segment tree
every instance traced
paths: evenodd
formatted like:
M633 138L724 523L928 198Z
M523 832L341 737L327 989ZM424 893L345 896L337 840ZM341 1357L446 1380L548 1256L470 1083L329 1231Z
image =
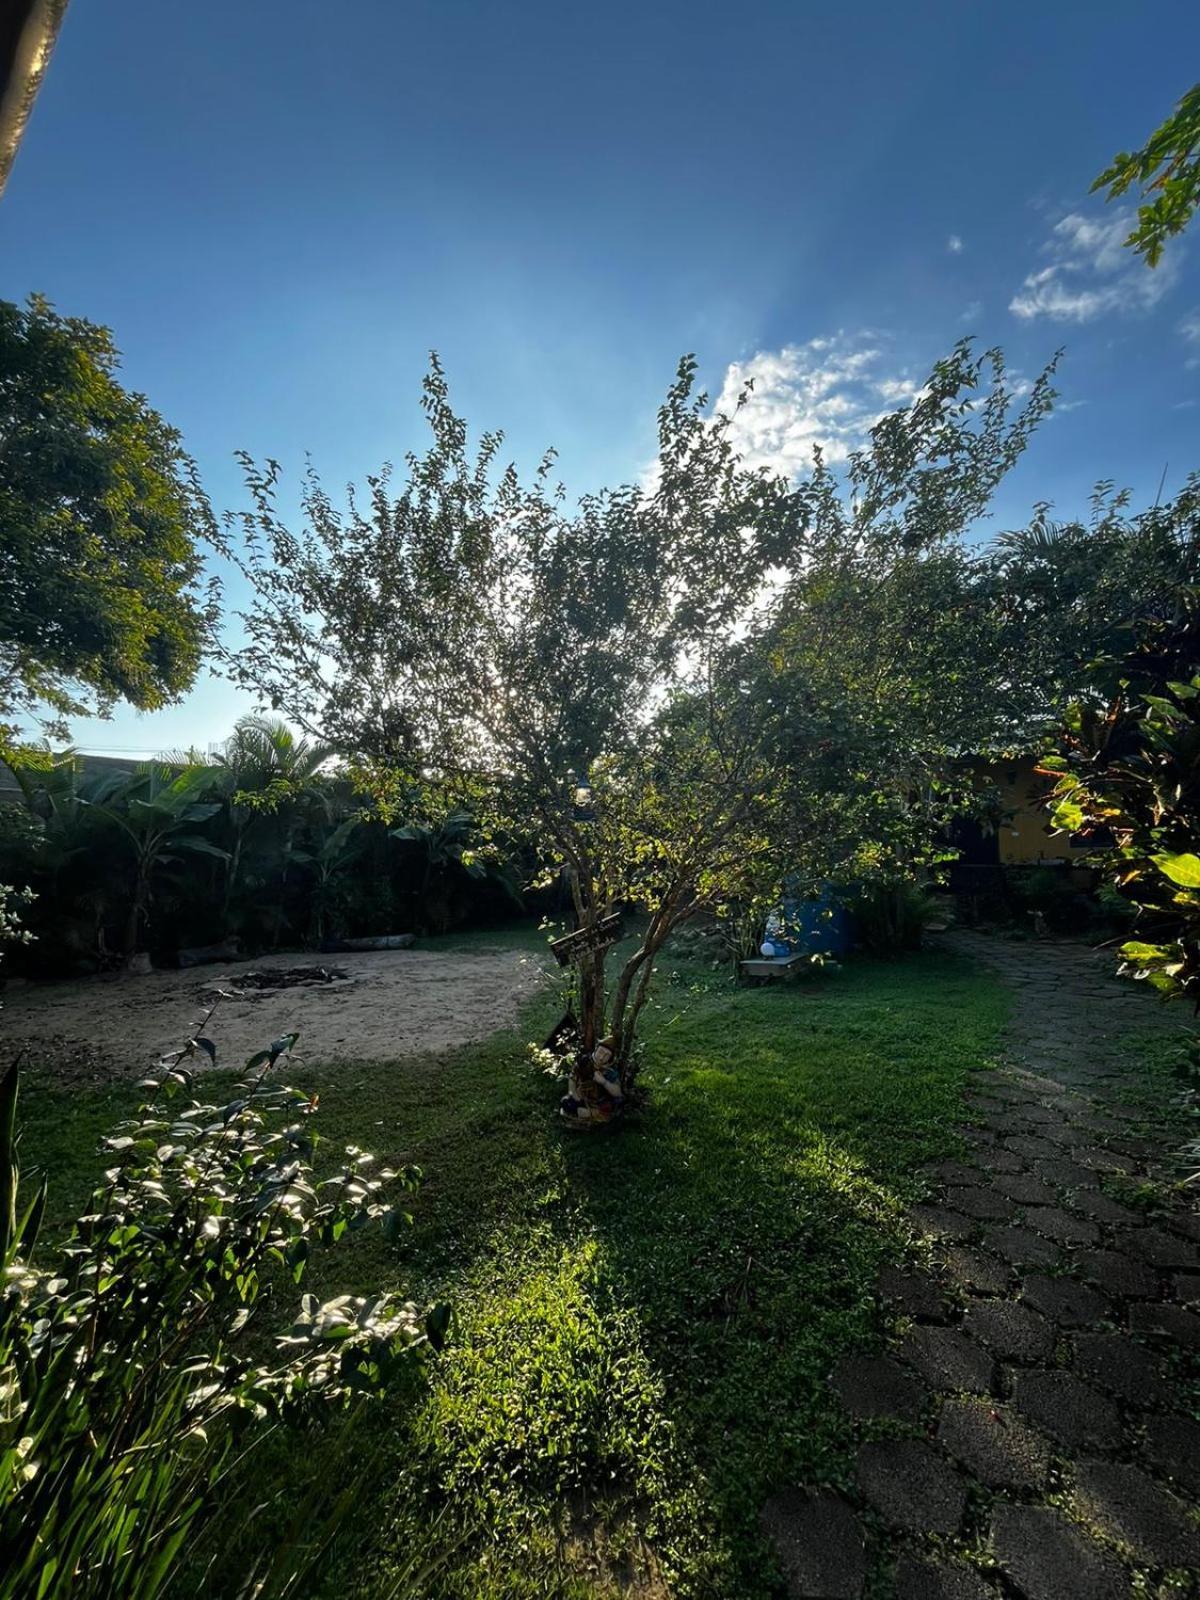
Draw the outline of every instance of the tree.
M210 597L202 596L197 541L205 526L206 506L176 432L137 394L126 391L117 380L118 354L108 330L80 319L60 317L42 297L32 296L26 307L0 301L0 751L13 746L16 718L44 716L54 737L66 737L62 719L73 714L105 714L118 698L150 710L178 698L193 682L214 615Z
M990 554L997 624L996 651L1007 663L1011 684L1026 711L1026 727L1056 730L1069 703L1082 699L1105 705L1116 691L1116 670L1143 628L1174 617L1182 590L1200 581L1200 549L1194 529L1195 488L1189 485L1175 500L1130 515L1128 491L1114 493L1111 483L1100 483L1093 494L1091 517L1086 521L1053 522L1046 505L1038 506L1029 527L1001 535Z
M1152 606L1126 608L1119 646L1090 665L1086 693L1071 707L1058 749L1042 765L1057 780L1053 798L1055 823L1088 845L1107 840L1107 848L1092 858L1112 875L1120 892L1138 909L1134 935L1120 949L1127 969L1170 997L1200 999L1200 583L1200 477L1192 477L1174 501L1133 518L1135 531L1151 530L1174 549L1175 582Z
M1125 242L1153 268L1159 263L1167 239L1184 231L1200 203L1200 84L1196 84L1182 97L1171 116L1151 134L1144 146L1136 151L1119 153L1092 185L1093 191L1107 188L1110 201L1136 185L1143 203L1139 205L1137 225Z
M336 748L382 791L419 784L479 817L485 836L536 834L549 872L567 872L579 931L573 1100L603 1121L605 1088L592 1088L593 1066L618 1100L637 1076L636 1030L660 948L683 920L763 889L804 852L814 871L832 867L826 824L875 783L833 759L829 705L810 717L791 718L776 649L782 574L802 574L816 558L830 574L871 548L880 561L937 547L982 514L992 490L1050 401L1045 377L1013 423L999 357L974 358L965 344L937 368L914 406L876 424L869 448L851 459L845 500L823 466L801 487L738 461L734 418L710 414L686 359L659 415L659 460L650 481L586 496L572 510L551 483L552 457L523 488L513 468L497 469L500 435L486 434L473 454L435 360L423 392L434 441L425 457L408 457L408 481L397 491L387 470L341 513L311 474L302 495L307 527L294 535L275 509L277 468L244 461L254 509L227 524L226 544L253 592L245 648L225 658L232 674L299 725ZM624 904L642 908L647 919L635 948L608 982L607 917ZM800 605L800 580L781 591Z
M221 912L223 922L228 928L231 905L243 872L247 844L254 831L269 833L278 869L280 897L285 890L289 868L297 858L294 839L312 802L324 800L320 775L331 754L325 747L296 734L280 719L250 715L240 719L215 760L214 789L223 799L227 815L228 849ZM282 901L273 908L276 938L284 920Z

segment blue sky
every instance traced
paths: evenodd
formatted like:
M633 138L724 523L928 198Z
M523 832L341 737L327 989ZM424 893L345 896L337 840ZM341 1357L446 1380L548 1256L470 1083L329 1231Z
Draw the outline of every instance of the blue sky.
M1086 190L1114 150L1137 144L1200 74L1200 9L1190 0L1133 7L1095 0L914 3L574 4L487 0L255 0L255 4L75 0L0 211L0 296L45 292L63 311L110 324L124 353L124 376L181 429L218 508L243 504L232 451L277 456L294 476L309 450L331 485L361 476L422 441L417 395L428 348L442 352L457 403L476 428L502 426L519 462L554 444L572 489L638 475L652 450L654 412L681 353L694 350L712 392L754 373L759 397L745 436L748 453L793 465L817 437L838 451L965 332L1002 347L1028 377L1062 344L1062 411L1045 426L997 501L996 528L1021 522L1039 498L1075 514L1100 476L1130 485L1142 501L1200 463L1200 225L1153 275L1119 246L1122 219ZM207 677L179 708L76 727L81 746L143 751L221 738L245 702Z

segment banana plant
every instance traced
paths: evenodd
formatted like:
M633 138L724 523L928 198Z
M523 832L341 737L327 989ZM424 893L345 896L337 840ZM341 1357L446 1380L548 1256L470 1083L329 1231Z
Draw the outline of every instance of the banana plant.
M456 809L438 823L427 826L412 824L390 830L393 839L422 847L423 869L417 904L431 915L438 904L434 890L435 880L450 869L458 868L477 881L490 881L501 887L519 909L522 903L519 884L512 868L488 858L479 848L479 829L475 818L468 812Z
M137 953L158 870L185 855L204 854L227 862L228 853L191 829L211 819L220 809L220 802L202 799L211 783L211 773L204 767L190 767L181 772L153 763L129 777L120 776L105 780L83 803L107 823L128 854L133 875L123 943L123 956L128 965Z
M359 847L361 823L357 814L344 819L310 851L292 851L291 860L308 865L312 873L312 889L311 893L312 919L310 937L319 946L328 933L331 914L336 904L338 881L354 859Z

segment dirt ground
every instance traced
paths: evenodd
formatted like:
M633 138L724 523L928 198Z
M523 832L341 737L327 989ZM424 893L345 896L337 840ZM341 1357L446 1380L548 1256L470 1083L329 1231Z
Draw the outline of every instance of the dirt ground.
M546 979L535 957L517 951L443 952L403 951L326 955L290 953L181 971L5 987L0 1015L0 1061L27 1047L30 1065L65 1080L143 1076L193 1034L218 990L225 990L206 1029L218 1048L218 1067L234 1069L281 1034L298 1030L297 1056L314 1065L345 1059L391 1060L452 1048L485 1036L514 1020L522 1001ZM341 974L335 981L236 991L249 972L263 974L325 967Z

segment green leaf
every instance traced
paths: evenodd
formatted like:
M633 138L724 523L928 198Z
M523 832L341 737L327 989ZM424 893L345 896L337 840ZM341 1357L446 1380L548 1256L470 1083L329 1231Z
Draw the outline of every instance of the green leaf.
M170 844L172 849L181 849L194 854L204 854L225 861L229 861L229 853L199 836L188 835L172 837Z
M1064 799L1055 806L1053 813L1053 824L1058 828L1068 832L1078 832L1085 822L1085 812L1079 804L1069 799Z
M1128 941L1120 947L1119 954L1125 960L1142 963L1167 959L1169 952L1166 947L1138 941Z
M1174 854L1161 854L1153 857L1155 864L1168 879L1184 888L1200 888L1200 856L1187 852Z

